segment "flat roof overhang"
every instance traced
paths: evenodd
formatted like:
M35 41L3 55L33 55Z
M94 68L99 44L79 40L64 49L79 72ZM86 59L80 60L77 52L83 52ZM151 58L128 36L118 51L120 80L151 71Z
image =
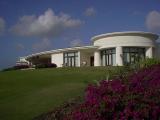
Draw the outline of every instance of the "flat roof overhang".
M47 51L37 53L26 56L25 56L22 58L29 59L33 57L46 55L44 56L46 56L56 53L65 52L70 51L83 50L92 49L96 49L99 47L97 46L83 46L81 47L77 47L69 48L59 49Z
M124 32L126 31L122 32L116 32L103 34L92 37L91 40L93 42L102 38L108 37L121 36L140 36L147 37L153 40L157 40L159 37L159 35L149 32L135 31L130 31Z

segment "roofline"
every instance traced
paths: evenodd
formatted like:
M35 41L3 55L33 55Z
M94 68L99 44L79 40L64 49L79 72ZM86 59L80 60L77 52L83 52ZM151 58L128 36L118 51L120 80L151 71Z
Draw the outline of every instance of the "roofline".
M46 51L32 54L27 56L21 57L22 58L29 58L35 56L47 54L57 53L61 52L70 51L78 50L89 49L93 49L91 48L95 49L99 47L97 46L83 46L79 47L75 47L69 48L58 49Z
M115 32L103 34L98 35L91 38L91 42L92 40L93 42L99 39L106 37L121 36L130 35L137 36L137 35L141 36L145 36L149 37L154 40L157 40L159 37L160 36L154 33L149 32L137 31L124 31L122 32Z

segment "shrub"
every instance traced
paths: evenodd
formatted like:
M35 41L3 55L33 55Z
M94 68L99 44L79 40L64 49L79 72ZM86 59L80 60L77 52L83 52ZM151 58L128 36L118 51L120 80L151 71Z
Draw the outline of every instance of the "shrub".
M18 66L14 66L14 68L15 70L28 68L31 66L27 65L16 65Z
M15 70L14 67L8 67L10 68L6 68L2 70L3 72L8 71Z
M46 67L45 64L39 64L35 65L35 67L36 69L41 68L45 68Z
M146 68L144 68L134 73L128 77L127 82L120 78L108 81L101 81L99 85L89 85L86 90L84 103L83 103L77 107L72 111L66 115L64 119L67 120L120 120L143 120L141 119L148 120L156 120L160 119L160 69L160 65L156 65Z
M56 64L52 63L40 63L42 64L38 64L34 67L37 68L56 68L58 66Z
M155 58L145 58L147 59L143 59L139 61L138 61L134 64L130 65L131 69L135 70L139 70L140 68L144 68L149 67L156 64L160 64L160 60Z
M28 68L31 66L27 65L17 65L12 67L11 67L1 70L3 71L7 71L16 70Z
M57 65L53 63L51 63L47 64L47 67L50 68L56 68L57 66Z
M141 68L145 67L149 67L156 64L160 64L160 60L155 58L147 58L145 59L140 61L139 64Z

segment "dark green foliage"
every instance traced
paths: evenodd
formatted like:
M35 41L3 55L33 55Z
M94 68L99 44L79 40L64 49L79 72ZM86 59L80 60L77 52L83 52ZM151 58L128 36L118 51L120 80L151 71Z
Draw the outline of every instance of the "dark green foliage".
M8 67L10 68L6 68L2 70L2 72L6 71L10 71L15 70L14 67Z
M25 69L31 67L28 65L17 65L15 66L1 70L4 71L9 71L16 70Z
M16 65L18 66L14 66L15 71L16 70L28 68L31 66L27 65Z
M149 67L156 64L160 64L160 60L155 58L147 58L143 60L142 60L138 63L141 68L145 67Z
M146 68L156 64L160 64L160 60L156 58L145 58L147 59L143 59L141 60L136 62L136 63L129 66L131 69L136 71L142 68Z
M35 67L36 69L41 68L56 68L58 66L56 64L52 63L40 63L42 64L37 64Z

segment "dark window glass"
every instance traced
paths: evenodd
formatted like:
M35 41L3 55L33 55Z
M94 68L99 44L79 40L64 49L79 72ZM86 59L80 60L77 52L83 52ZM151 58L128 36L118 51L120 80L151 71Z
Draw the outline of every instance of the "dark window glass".
M115 65L116 63L116 57L115 52L115 48L110 48L112 49L106 49L101 51L101 57L102 63L101 61L102 65L103 66Z
M68 52L64 53L63 57L64 55L64 57L63 61L64 59L63 63L65 67L66 66L73 67L78 66L78 52Z
M132 64L139 61L140 59L144 59L145 57L145 48L133 47L123 47L123 59L124 65L127 65Z

